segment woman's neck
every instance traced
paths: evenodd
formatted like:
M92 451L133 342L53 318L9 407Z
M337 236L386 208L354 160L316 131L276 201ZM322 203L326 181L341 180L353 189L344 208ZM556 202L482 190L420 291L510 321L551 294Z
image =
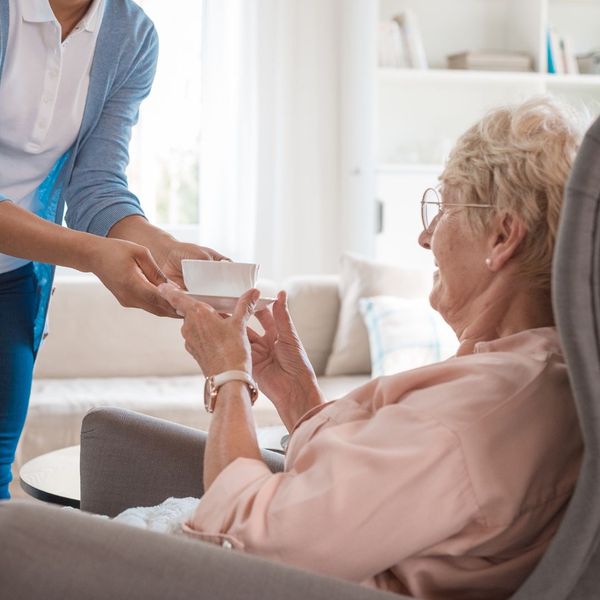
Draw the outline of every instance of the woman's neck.
M449 321L460 341L460 345L457 355L469 354L473 352L475 344L481 341L489 341L517 333L524 330L555 325L552 308L550 294L544 291L531 290L516 285L510 286L504 285L501 290L488 289L484 295L474 301L462 318L458 315L455 323Z
M71 32L78 22L82 19L89 9L93 0L49 0L50 6L57 20L61 26L62 36L63 41Z

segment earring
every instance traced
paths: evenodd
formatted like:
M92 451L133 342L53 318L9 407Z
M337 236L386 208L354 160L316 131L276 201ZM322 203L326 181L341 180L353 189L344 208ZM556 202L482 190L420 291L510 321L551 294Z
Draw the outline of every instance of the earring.
M491 257L490 259L489 257L485 259L485 263L487 267L491 269L492 263Z

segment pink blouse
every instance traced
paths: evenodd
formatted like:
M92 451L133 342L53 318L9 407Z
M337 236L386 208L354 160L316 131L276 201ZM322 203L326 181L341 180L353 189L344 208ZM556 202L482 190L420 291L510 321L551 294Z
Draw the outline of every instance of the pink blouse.
M532 571L558 527L576 482L583 449L578 420L555 328L540 328L477 344L473 354L372 381L340 400L322 406L303 417L293 430L284 472L273 475L261 460L236 459L215 479L185 530L201 538L320 573L426 599L468 598L489 599L507 598Z

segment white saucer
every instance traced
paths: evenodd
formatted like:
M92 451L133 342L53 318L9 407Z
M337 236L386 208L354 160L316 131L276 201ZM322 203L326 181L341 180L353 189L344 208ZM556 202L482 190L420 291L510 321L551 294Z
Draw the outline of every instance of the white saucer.
M196 299L209 305L219 312L231 314L234 310L239 298L236 297L222 296L202 295L194 294L186 290L185 293ZM273 298L260 298L257 302L255 310L256 311L262 310L271 304L277 299Z

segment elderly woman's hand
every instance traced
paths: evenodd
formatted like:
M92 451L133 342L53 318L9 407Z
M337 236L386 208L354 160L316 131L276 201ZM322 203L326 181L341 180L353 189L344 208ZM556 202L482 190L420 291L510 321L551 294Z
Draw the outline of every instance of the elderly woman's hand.
M317 383L316 376L296 331L287 307L287 294L281 291L271 311L267 309L257 312L256 316L266 332L261 336L249 327L248 334L252 348L253 375L260 389L275 405L286 426L290 429L305 412L322 403L323 399Z
M254 308L259 297L259 291L255 289L248 290L239 300L232 315L225 318L208 305L194 299L171 284L161 284L158 291L184 319L182 330L186 349L195 359L206 376L215 375L228 370L239 370L252 373L251 347L246 333L247 321L254 312Z

